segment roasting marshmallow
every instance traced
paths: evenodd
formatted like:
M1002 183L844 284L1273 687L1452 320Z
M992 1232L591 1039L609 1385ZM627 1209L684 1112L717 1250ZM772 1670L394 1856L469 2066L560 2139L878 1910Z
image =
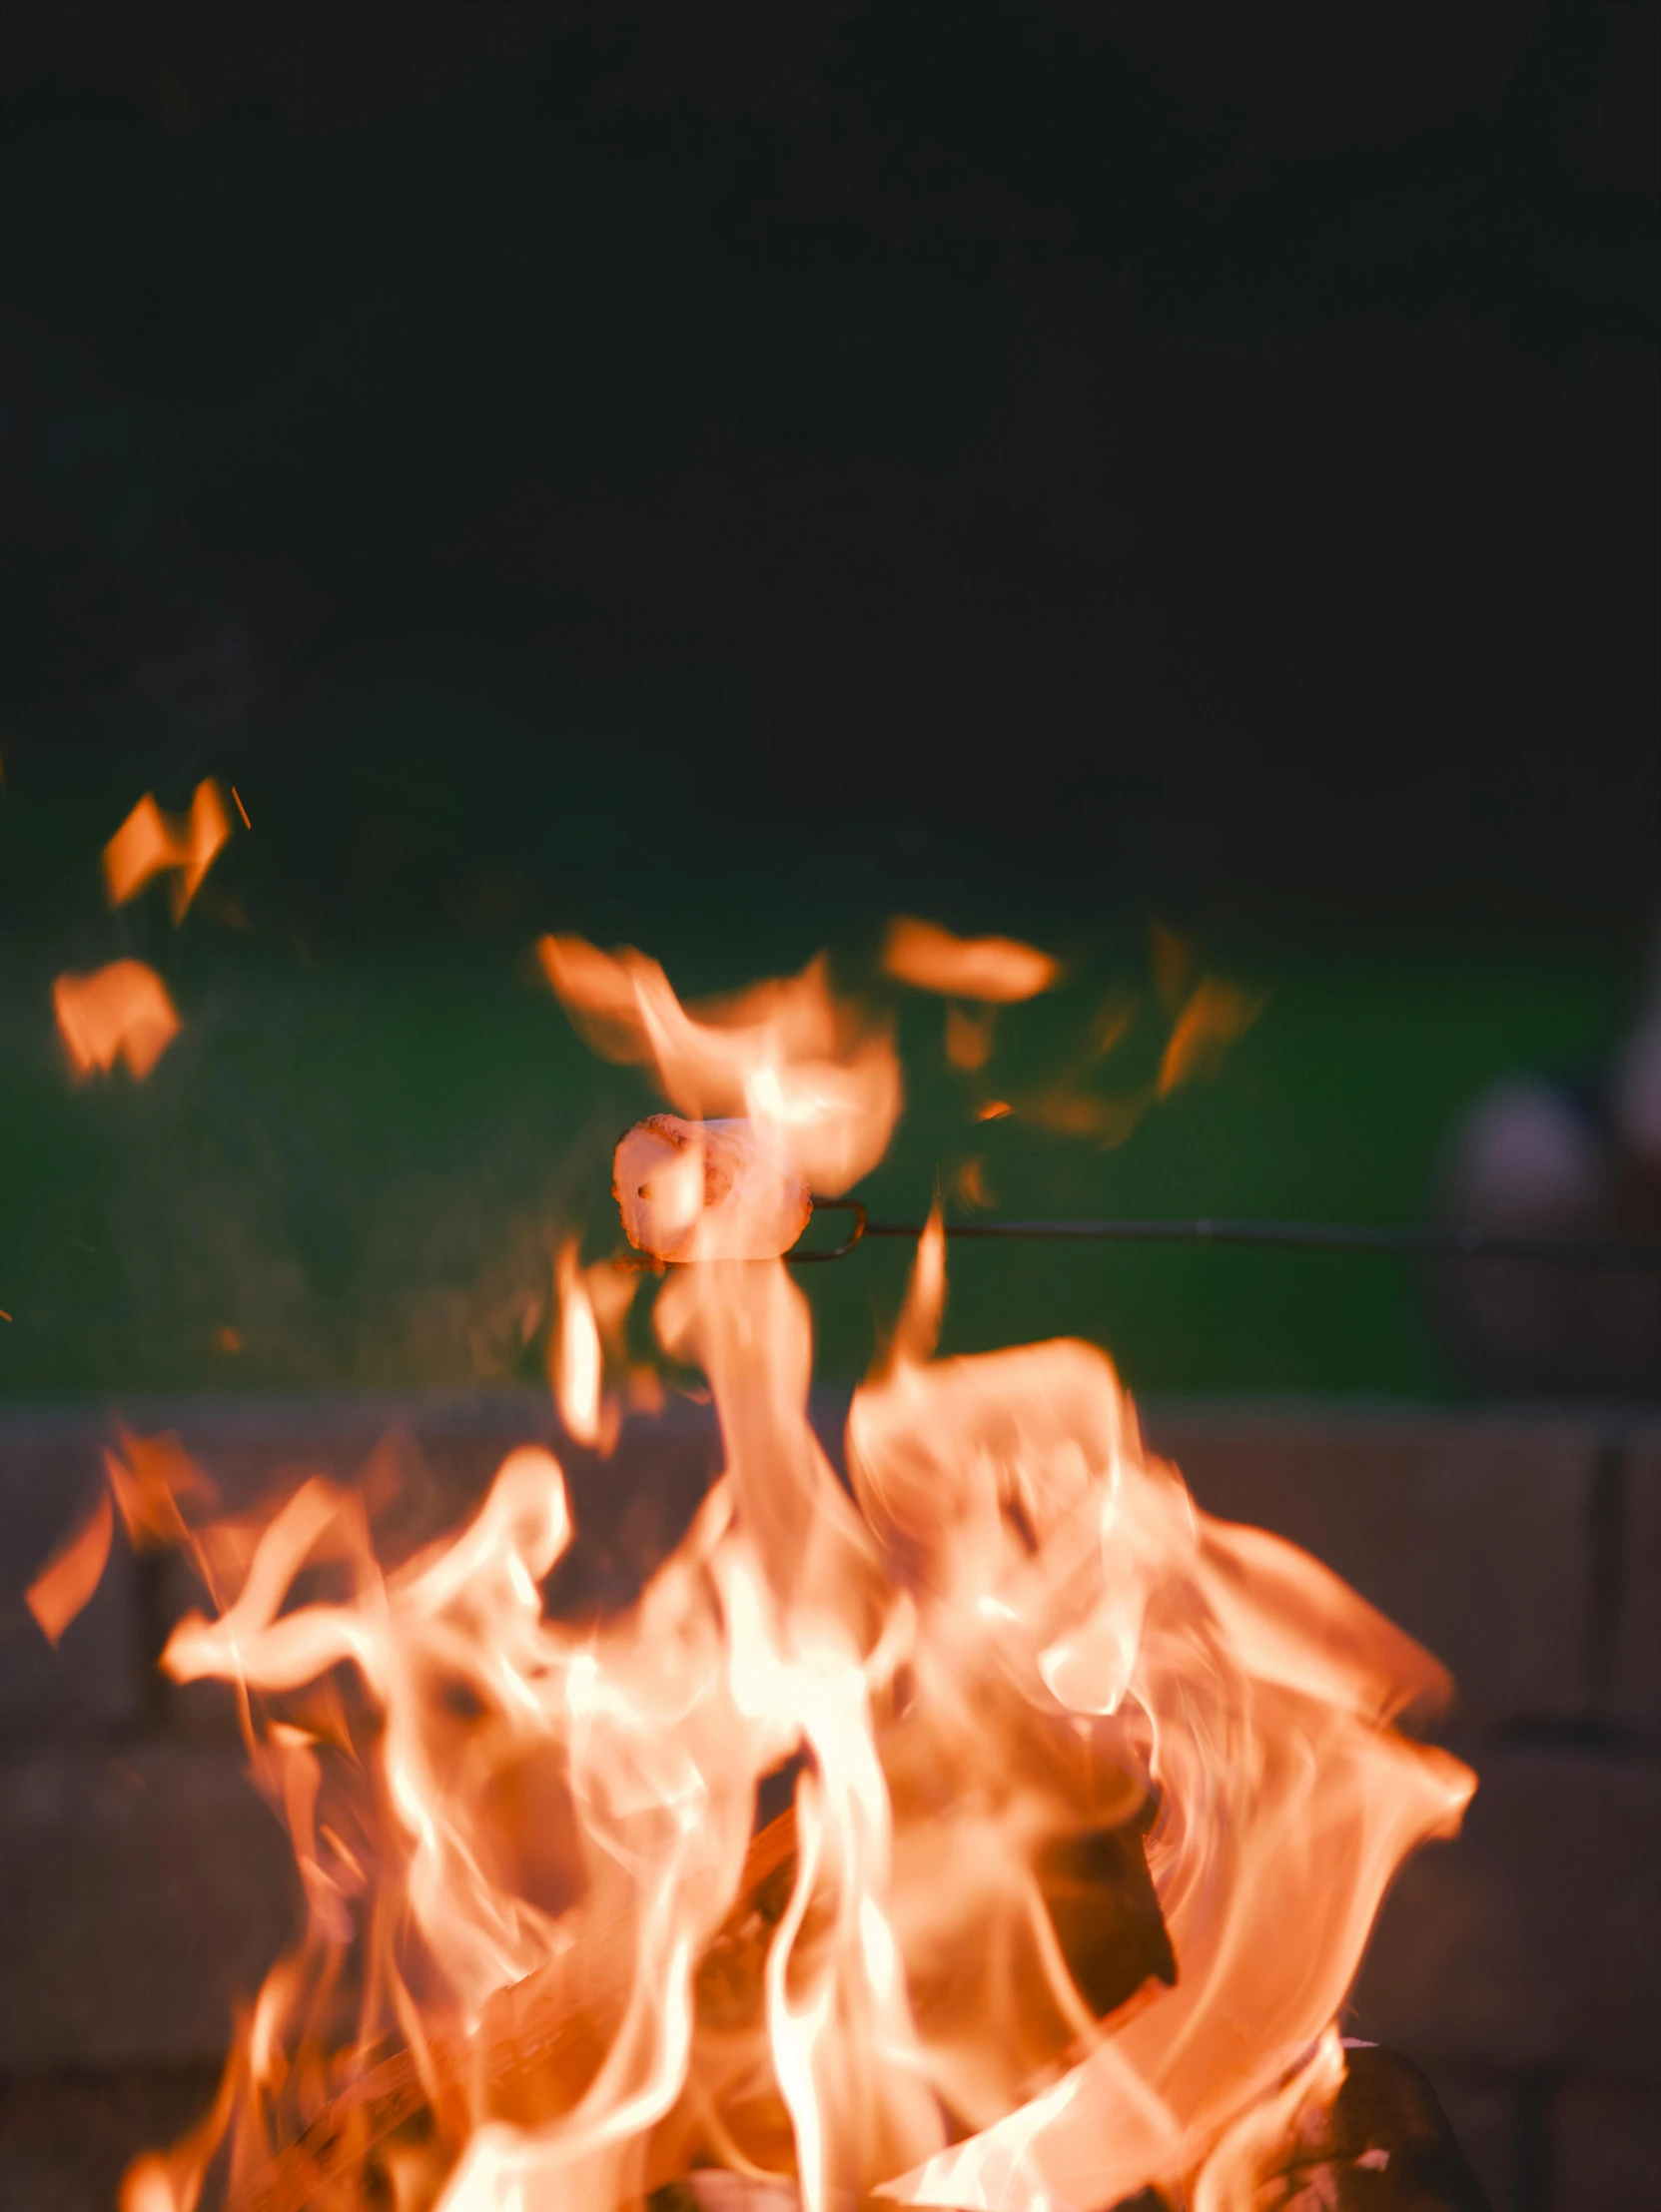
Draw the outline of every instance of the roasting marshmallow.
M613 1188L626 1234L632 1246L663 1262L727 1258L761 1259L779 1256L797 1242L812 1212L812 1198L805 1180L752 1121L742 1118L690 1121L662 1111L633 1126L619 1141L614 1152Z

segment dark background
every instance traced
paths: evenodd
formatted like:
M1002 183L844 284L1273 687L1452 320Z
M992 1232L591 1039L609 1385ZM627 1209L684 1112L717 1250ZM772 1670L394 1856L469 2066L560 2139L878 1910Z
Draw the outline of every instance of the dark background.
M1145 972L1150 919L1189 929L1271 1005L1217 1089L1105 1162L1042 1141L990 1177L1012 1208L1411 1213L1450 1112L1488 1078L1543 1061L1593 1065L1629 1008L1657 890L1657 24L1653 6L819 5L107 8L10 0L3 46L1 919L8 973L1 1077L17 1190L0 1250L6 1390L459 1375L506 1359L469 1286L493 1268L509 1307L631 1101L572 1054L524 973L524 946L545 926L646 943L689 985L735 982L833 943L852 975L896 908L1057 943L1090 986ZM974 1327L1130 1329L1138 1375L1191 1386L1440 1387L1405 1290L1161 1256L1114 1310L1051 1298L1052 1270L1013 1259ZM130 950L165 969L188 1029L149 1085L69 1090L46 1015L51 975ZM142 790L178 807L207 773L237 784L253 815L177 939L158 898L111 917L98 894L97 851ZM955 1154L919 1078L902 1203ZM232 1319L249 1355L231 1371L207 1346Z

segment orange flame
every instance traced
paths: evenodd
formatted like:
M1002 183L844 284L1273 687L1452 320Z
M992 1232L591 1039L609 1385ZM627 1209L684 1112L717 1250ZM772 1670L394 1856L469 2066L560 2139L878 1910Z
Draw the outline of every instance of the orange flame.
M1396 1732L1399 1712L1447 1691L1440 1668L1314 1561L1274 1538L1200 1513L1175 1470L1149 1455L1106 1355L1078 1341L940 1359L947 1251L938 1206L923 1233L894 1337L849 1412L845 1488L807 1418L812 1340L807 1302L781 1261L726 1242L665 1275L652 1317L663 1350L708 1378L724 1459L692 1525L629 1612L575 1626L548 1617L540 1588L572 1540L562 1469L540 1446L510 1452L468 1525L390 1569L378 1561L365 1497L313 1478L268 1518L193 1539L230 1601L179 1624L163 1657L170 1677L240 1686L255 1778L289 1825L307 1901L307 1930L240 2025L216 2110L179 2151L128 2175L127 2212L189 2212L216 2158L237 2208L362 2201L371 2188L449 2212L560 2205L615 2212L705 2165L792 2181L807 2212L861 2199L1022 2212L1112 2202L1153 2185L1215 2212L1254 2205L1307 2105L1332 2095L1342 2061L1331 2031L1384 1886L1405 1850L1456 1826L1473 1780L1457 1762ZM831 1004L820 967L694 1020L652 962L544 939L549 981L604 1051L648 1066L683 1113L743 1112L747 1162L850 1181L880 1154L900 1100L889 1043ZM603 1432L605 1359L624 1350L570 1244L558 1257L553 1383L573 1435ZM154 1531L178 1513L179 1468L151 1452L151 1501L130 1525ZM793 1812L754 1836L763 1781L794 1768Z
M550 1345L550 1378L565 1428L578 1441L591 1446L600 1440L602 1425L602 1345L593 1302L577 1264L575 1239L568 1239L560 1246L555 1265L557 1319Z
M984 1160L978 1156L972 1156L962 1162L952 1179L954 1192L963 1202L983 1209L993 1205L994 1199L987 1181Z
M1067 1135L1093 1139L1105 1150L1126 1142L1154 1105L1200 1073L1215 1073L1230 1045L1247 1032L1261 1011L1262 1001L1214 978L1206 978L1180 1005L1155 1080L1128 1094L1108 1098L1082 1087L1083 1060L1058 1082L1024 1102L1020 1109L1027 1119ZM1191 958L1189 945L1156 928L1155 943L1160 996L1169 1003L1179 990ZM1131 1027L1134 1009L1117 999L1108 1001L1097 1017L1086 1058L1099 1061L1113 1052Z
M1162 1099L1201 1070L1215 1066L1228 1046L1246 1034L1260 1014L1262 1002L1234 987L1209 977L1196 988L1180 1012L1163 1055L1157 1091Z
M197 1548L178 1501L193 1494L207 1507L215 1502L214 1488L172 1435L140 1440L121 1432L122 1451L103 1453L108 1486L84 1520L47 1563L25 1594L25 1601L43 1633L54 1645L94 1595L108 1560L116 1511L135 1551L173 1543Z
M1151 959L1157 996L1166 1014L1174 1018L1182 1008L1195 963L1196 949L1193 941L1156 922L1150 925Z
M57 1025L79 1075L96 1069L108 1074L120 1058L135 1080L143 1080L183 1026L163 982L152 968L135 960L119 960L89 975L61 975L52 987Z
M1102 2202L1195 2175L1238 2117L1265 2098L1338 2009L1387 1876L1405 1848L1455 1825L1472 1783L1455 1761L1390 1734L1386 1723L1404 1705L1446 1690L1436 1665L1314 1563L1273 1537L1210 1521L1192 1506L1174 1472L1144 1458L1105 1359L1086 1345L1057 1344L925 1367L911 1344L939 1324L939 1258L926 1237L896 1362L854 1400L849 1456L866 1516L933 1597L1023 1658L1060 1708L1119 1735L1129 1714L1159 1807L1147 1852L1182 1978L1081 2062L1056 2090L929 2161L892 2192L904 2201L942 2205L1030 2203L1047 2188L1077 2202ZM992 1772L1000 1760L983 1740L979 1755Z
M953 1004L947 1008L945 1044L947 1058L954 1067L972 1073L985 1066L991 1056L993 1041L991 1014L976 1018Z
M1024 1110L1026 1117L1063 1134L1095 1138L1104 1149L1112 1149L1129 1138L1142 1121L1150 1102L1146 1093L1111 1099L1063 1088L1044 1093L1028 1103Z
M214 859L232 835L230 822L216 781L205 778L196 788L188 814L182 818L165 815L150 793L144 796L104 849L103 864L107 892L111 906L127 903L157 874L173 871L172 904L174 923L181 922Z
M92 1511L37 1575L25 1593L25 1603L49 1642L56 1646L65 1630L90 1601L102 1577L111 1545L113 1522L111 1499L102 1493Z
M206 1510L217 1502L213 1484L184 1449L176 1433L141 1439L121 1430L121 1450L104 1452L104 1464L111 1491L129 1541L137 1551L186 1541L187 1524L181 1501L195 1499Z
M902 916L890 924L882 962L886 973L916 989L996 1004L1016 1003L1050 990L1061 978L1061 964L1051 956L1017 940L1001 937L962 939L938 925Z
M820 1194L835 1195L872 1168L884 1151L900 1106L899 1067L886 1034L862 1030L830 1000L823 960L816 960L797 978L761 985L697 1022L681 1007L658 964L630 949L608 956L579 939L544 936L536 949L548 981L590 1043L608 1058L649 1067L672 1104L691 1116L740 1114L765 1133Z

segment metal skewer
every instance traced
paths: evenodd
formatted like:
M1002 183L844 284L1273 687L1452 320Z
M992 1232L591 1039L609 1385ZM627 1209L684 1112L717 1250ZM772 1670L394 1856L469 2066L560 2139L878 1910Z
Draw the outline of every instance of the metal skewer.
M1044 1239L1062 1241L1197 1243L1269 1248L1371 1251L1415 1257L1517 1261L1608 1269L1661 1272L1661 1246L1628 1242L1520 1235L1468 1226L1404 1226L1203 1217L1188 1219L1108 1219L949 1221L944 1224L948 1238L968 1240ZM784 1257L798 1264L842 1259L866 1238L919 1238L923 1223L871 1219L861 1200L814 1200L814 1213L838 1211L853 1214L853 1226L841 1243L825 1250L791 1250Z

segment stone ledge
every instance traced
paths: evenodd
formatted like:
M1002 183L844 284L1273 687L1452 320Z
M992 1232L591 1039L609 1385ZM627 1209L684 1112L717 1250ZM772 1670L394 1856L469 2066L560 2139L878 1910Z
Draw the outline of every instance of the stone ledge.
M248 1783L237 1755L161 1742L132 1742L118 1754L39 1752L11 1758L0 1771L0 2072L37 2074L67 2067L213 2065L226 2050L234 1998L252 1996L274 1957L299 1929L297 1883L287 1837Z
M1613 1644L1609 1718L1661 1750L1661 1437L1634 1438L1623 1453L1621 1470L1624 1487L1621 1573Z
M1661 2092L1572 2083L1561 2092L1554 2117L1551 2148L1551 2212L1606 2212L1652 2202L1661 2170Z
M1473 2067L1572 2074L1643 2088L1661 2082L1661 2017L1654 2000L1655 1959L1661 1956L1661 1768L1568 1752L1492 1751L1480 1762L1480 1786L1458 1841L1427 1845L1405 1865L1383 1906L1352 2000L1354 2031L1409 2051L1426 2069Z

